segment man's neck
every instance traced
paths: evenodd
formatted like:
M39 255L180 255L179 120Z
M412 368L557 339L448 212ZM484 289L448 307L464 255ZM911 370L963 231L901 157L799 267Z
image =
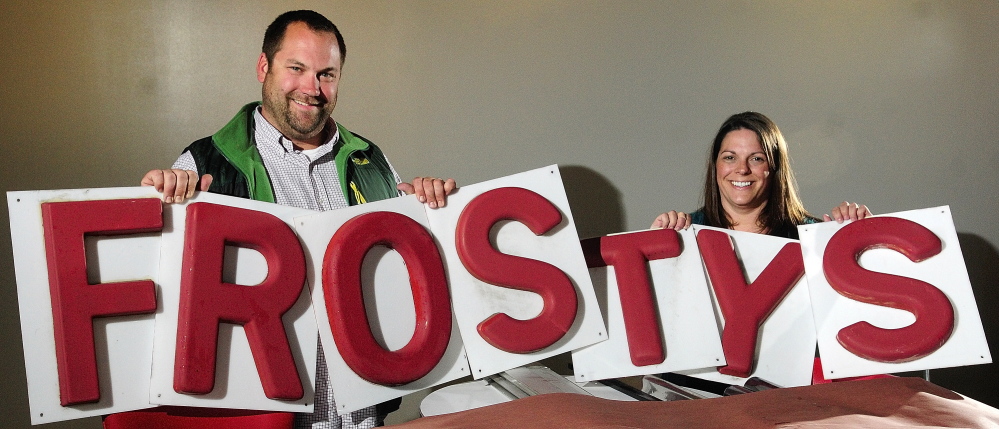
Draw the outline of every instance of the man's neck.
M312 150L321 146L327 142L328 136L329 121L317 135L307 140L298 140L284 136L292 142L294 148L298 150Z

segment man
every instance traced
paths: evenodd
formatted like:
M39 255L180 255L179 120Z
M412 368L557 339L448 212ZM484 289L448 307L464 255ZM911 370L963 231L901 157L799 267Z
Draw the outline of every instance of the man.
M230 122L212 136L197 141L188 146L170 170L151 170L142 179L141 184L152 186L163 193L165 203L182 202L199 190L219 193L315 210L331 210L362 203L414 193L431 208L444 207L448 195L456 186L454 180L418 177L411 183L403 183L379 148L369 141L352 133L331 118L346 53L342 37L334 24L319 13L304 10L284 13L268 26L256 70L258 79L262 84L262 102L245 105ZM296 414L295 427L316 428L369 427L380 425L388 409L367 408L341 417L337 415L320 344L314 414Z

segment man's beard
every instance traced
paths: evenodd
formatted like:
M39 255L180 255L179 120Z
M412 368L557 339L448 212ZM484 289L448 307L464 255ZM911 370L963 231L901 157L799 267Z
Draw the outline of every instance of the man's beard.
M282 105L283 109L284 122L292 129L301 135L292 137L303 138L317 134L325 124L331 113L331 109L326 108L330 105L325 105L315 113L317 114L305 117L294 115L290 107L290 103L294 103L291 99L287 99L287 104Z
M304 140L319 134L330 116L335 105L335 99L322 105L314 114L296 115L293 111L291 104L295 102L291 96L276 92L272 92L265 95L264 108L272 113L275 120L281 122L273 125L283 134L287 137L296 140ZM315 97L305 97L309 99Z

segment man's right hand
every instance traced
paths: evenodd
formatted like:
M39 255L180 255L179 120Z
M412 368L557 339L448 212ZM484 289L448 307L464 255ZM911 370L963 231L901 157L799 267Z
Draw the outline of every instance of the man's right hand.
M163 194L163 201L166 203L182 203L185 199L193 197L195 190L207 191L212 181L212 177L209 173L204 175L199 178L197 172L189 170L171 169L165 169L163 170L152 170L146 173L139 184L145 186L153 186L155 189Z

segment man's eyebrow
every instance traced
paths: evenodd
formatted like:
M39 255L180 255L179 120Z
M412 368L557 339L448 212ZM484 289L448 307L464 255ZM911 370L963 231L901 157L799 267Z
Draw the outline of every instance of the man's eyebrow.
M289 59L285 61L285 66L298 66L302 68L308 68L307 65L295 59ZM324 73L333 72L335 73L339 72L339 67L334 66L319 70L317 73Z

